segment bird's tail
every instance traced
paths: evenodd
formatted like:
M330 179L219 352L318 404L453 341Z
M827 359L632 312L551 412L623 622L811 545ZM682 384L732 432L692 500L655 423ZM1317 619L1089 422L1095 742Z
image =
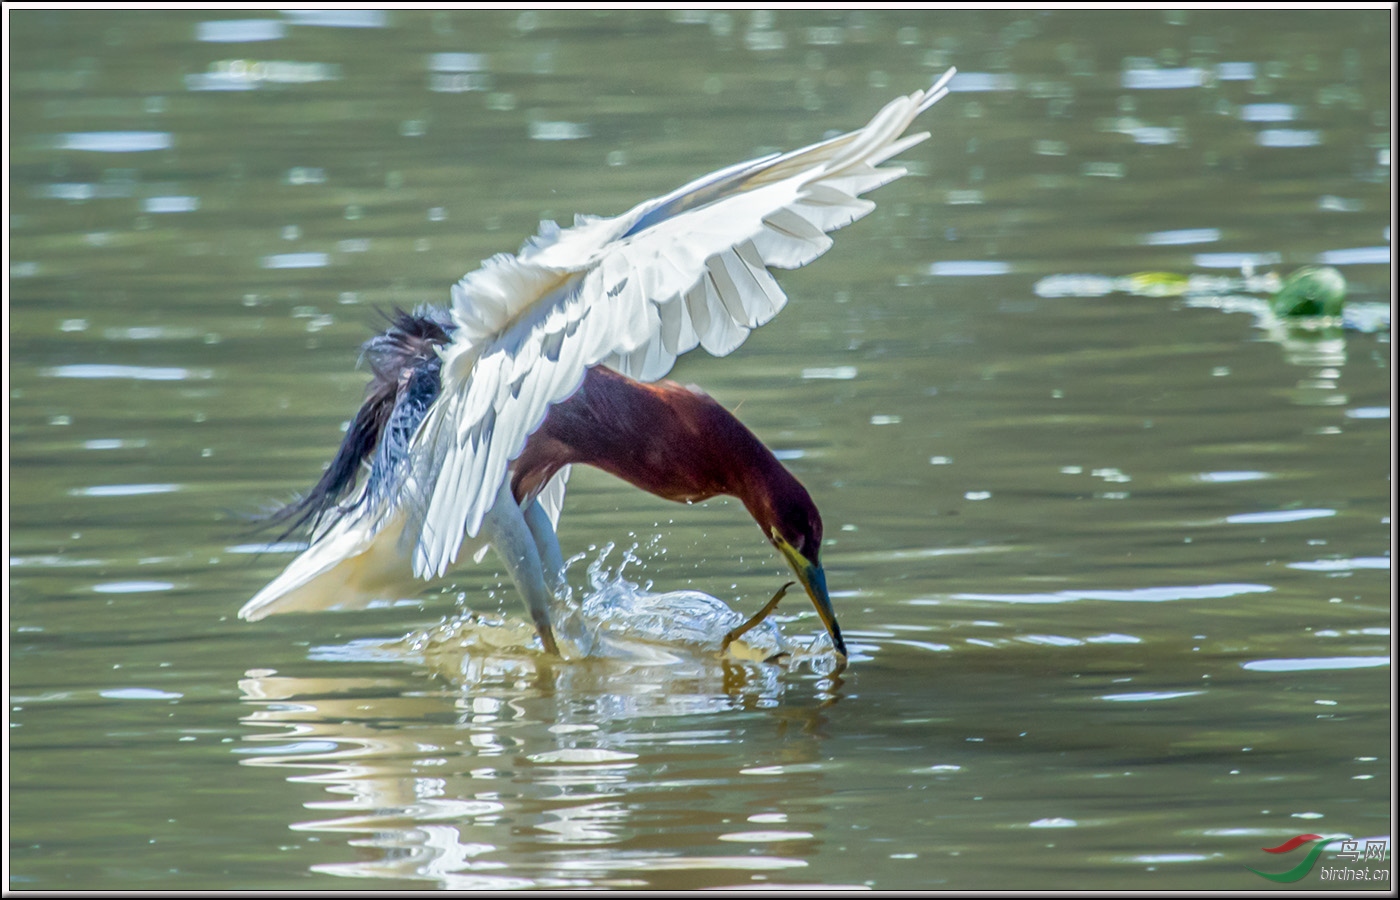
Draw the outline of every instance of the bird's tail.
M401 546L404 516L393 503L413 432L440 389L438 347L450 340L452 325L445 312L424 309L412 314L396 309L385 332L366 342L362 351L374 374L365 401L355 416L333 460L314 487L302 497L270 515L263 524L283 525L282 539L303 528L311 534L310 546L239 611L240 618L253 621L272 613L334 609L359 609L412 593L411 567Z
M366 609L381 603L388 605L399 598L412 596L416 591L409 559L402 546L403 515L400 511L385 522L377 522L373 516L352 514L339 518L281 573L239 610L239 618L252 622L276 613Z

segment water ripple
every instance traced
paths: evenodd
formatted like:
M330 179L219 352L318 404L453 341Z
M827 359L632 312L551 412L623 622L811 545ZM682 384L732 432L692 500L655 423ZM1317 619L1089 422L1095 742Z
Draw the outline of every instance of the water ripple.
M592 137L592 127L586 123L582 123L560 120L558 121L539 121L529 123L528 132L530 139L544 142L578 140Z
M1194 480L1206 483L1231 483L1269 479L1274 476L1266 472L1244 470L1240 471L1223 471L1199 473L1194 476Z
M1298 509L1296 510L1280 510L1238 514L1226 517L1225 521L1232 524L1265 524L1286 523L1335 516L1338 511L1331 509Z
M184 695L178 692L169 692L153 689L132 687L128 688L113 689L100 691L99 695L108 699L149 700L179 699Z
M948 90L953 93L964 92L995 92L1014 91L1017 87L1017 77L1013 74L1007 73L958 72L947 85Z
M1174 699L1205 694L1204 690L1194 690L1190 691L1177 691L1173 692L1157 691L1138 692L1102 695L1097 699L1119 702L1147 702Z
M168 132L126 131L114 131L110 132L83 132L57 135L55 145L57 149L96 152L142 152L168 149L173 146L173 136Z
M124 379L158 381L205 380L213 377L212 371L205 369L191 369L179 367L156 367L98 364L73 364L41 370L46 377L93 379Z
M929 269L930 275L949 277L982 276L991 276L1009 274L1012 270L1010 262L977 260L934 262Z
M221 20L200 22L196 27L195 40L201 42L224 43L257 42L282 39L286 34L286 27L283 22L273 19L244 19L242 20Z
M287 22L292 25L305 26L347 28L384 28L389 26L388 11L371 9L303 9L301 10L287 10L282 13Z
M1389 265L1391 260L1391 254L1389 246L1373 246L1326 251L1318 255L1317 260L1320 264L1331 265L1353 265L1366 264Z
M488 59L485 54L460 52L441 52L430 54L428 64L428 69L434 72L447 73L468 73L486 71L488 67Z
M1194 228L1152 232L1142 236L1141 241L1144 245L1153 246L1165 246L1182 245L1217 242L1221 240L1222 234L1219 228Z
M613 764L634 760L638 758L637 754L598 748L564 748L556 750L532 754L526 756L531 762L548 765L582 765Z
M1221 252L1219 253L1201 253L1193 256L1193 264L1200 268L1217 268L1239 270L1249 267L1258 269L1280 264L1282 260L1281 255L1275 252Z
M170 483L154 483L152 484L129 484L99 485L73 489L68 492L70 496L103 497L114 497L137 496L176 492L181 489L181 485Z
M143 202L143 211L148 213L159 214L189 212L197 211L200 206L200 199L195 196L158 196L146 198Z
M1205 84L1206 76L1205 70L1193 67L1189 68L1155 69L1129 69L1122 72L1121 84L1124 89L1179 89L1200 87Z
M838 366L834 367L816 367L804 368L801 373L801 377L805 380L852 380L856 378L859 370L854 366Z
M1293 148L1319 146L1322 142L1321 131L1300 129L1266 129L1259 132L1256 136L1256 144L1262 147L1277 148Z
M792 831L771 830L767 831L751 831L726 833L718 835L718 840L732 842L755 843L768 843L795 840L804 840L813 838L813 833L802 831Z
M1288 563L1287 567L1307 571L1336 572L1362 570L1387 570L1391 568L1391 560L1387 557L1360 557L1341 559L1323 559L1311 561Z
M325 267L329 265L329 255L321 252L301 252L299 253L275 254L262 257L259 264L262 268L271 269L292 269Z
M175 587L174 583L157 581L130 581L126 582L110 582L97 584L92 587L94 592L108 594L120 594L147 593L171 590Z
M1256 78L1256 64L1251 62L1223 62L1216 65L1216 75L1219 81L1250 81Z
M240 747L234 748L231 752L243 755L266 756L287 756L334 753L340 751L340 744L333 741L300 741L291 743L268 746Z
M1252 584L1215 584L1211 585L1156 587L1116 591L1110 590L1060 591L1052 593L1005 594L979 593L961 593L951 595L952 599L1031 604L1066 603L1081 600L1098 600L1122 602L1163 602L1181 600L1217 599L1247 594L1270 592L1275 589L1268 586Z
M1241 663L1242 668L1252 671L1273 672L1289 672L1384 667L1390 665L1390 657L1365 657L1345 656L1341 657L1268 659Z
M1280 103L1254 103L1241 106L1238 111L1239 117L1242 121L1251 122L1282 122L1294 120L1297 116L1297 108L1294 104Z

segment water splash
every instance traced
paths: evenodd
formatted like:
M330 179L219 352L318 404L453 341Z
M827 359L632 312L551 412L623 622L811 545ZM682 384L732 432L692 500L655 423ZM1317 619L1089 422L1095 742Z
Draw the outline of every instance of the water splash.
M645 564L636 554L638 544L622 551L615 568L608 563L618 546L611 542L598 549L586 568L587 591L577 600L574 588L563 586L553 612L554 634L566 659L607 659L646 664L668 664L683 660L709 659L806 665L819 674L827 674L836 664L829 638L823 632L808 639L787 637L780 625L787 617L774 614L725 648L725 635L748 618L718 598L695 590L652 592L650 580L641 585L624 575L631 566ZM460 653L517 656L533 656L539 652L539 640L532 627L523 617L467 612L427 630L405 636L401 645L414 654ZM566 562L565 571L588 557L581 553Z
M721 654L725 635L746 619L719 599L699 591L685 590L657 593L651 591L652 583L638 584L624 576L629 566L643 564L636 554L638 544L623 550L615 570L609 566L609 559L617 545L608 542L585 569L589 590L581 602L574 604L571 591L566 591L561 603L566 609L559 628L566 640L572 639L587 656L626 658L656 653L658 649L684 650L694 654ZM745 659L766 660L795 651L772 619L759 624L727 651ZM572 564L585 558L581 554L568 561Z

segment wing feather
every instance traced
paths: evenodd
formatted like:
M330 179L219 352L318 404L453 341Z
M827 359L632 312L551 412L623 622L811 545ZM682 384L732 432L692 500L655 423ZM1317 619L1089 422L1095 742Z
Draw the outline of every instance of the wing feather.
M410 510L408 530L416 529L415 574L442 575L456 557L464 537L477 535L510 465L552 406L576 390L587 368L607 361L629 376L652 381L668 372L677 356L699 345L716 356L728 353L782 308L787 298L768 269L804 266L831 247L829 233L869 213L875 205L859 196L905 174L901 167L877 168L884 161L929 137L925 134L904 135L914 118L947 93L951 70L928 89L891 101L865 127L786 154L768 156L727 167L613 218L579 217L572 229L548 224L514 256L499 254L462 279L452 290L452 312L459 329L443 353L442 392L413 439L413 478L419 489L403 501L418 508ZM564 484L560 477L545 487L556 518Z
M536 498L546 513L552 524L556 526L561 515L566 485L571 473L571 466L564 466L546 483Z

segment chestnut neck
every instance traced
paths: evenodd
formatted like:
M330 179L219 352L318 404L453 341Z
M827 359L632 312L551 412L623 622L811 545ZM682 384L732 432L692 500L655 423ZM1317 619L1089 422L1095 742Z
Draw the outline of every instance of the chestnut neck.
M811 499L798 481L747 427L708 394L671 382L641 383L600 366L589 370L579 391L552 407L538 431L532 435L514 469L517 499L540 487L562 466L579 462L600 468L650 493L678 502L698 502L723 493L740 499L770 541L781 511L796 503L811 506Z

